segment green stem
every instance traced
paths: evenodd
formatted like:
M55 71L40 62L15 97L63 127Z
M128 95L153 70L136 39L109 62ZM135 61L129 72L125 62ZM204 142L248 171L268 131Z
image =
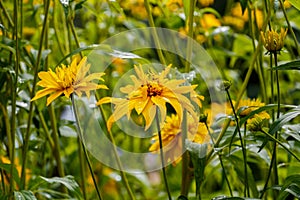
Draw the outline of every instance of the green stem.
M0 6L4 13L4 14L8 21L10 26L13 27L14 27L14 23L9 14L5 6L4 5L2 0L0 0Z
M292 34L292 37L294 41L298 54L299 57L300 51L300 50L297 38L295 34L291 25L290 24L290 20L289 22L288 18L285 7L284 8L284 4L282 0L279 0L280 4L281 7L285 18L286 22L287 23L289 32Z
M30 102L29 114L28 117L26 133L24 141L23 153L22 157L23 157L22 163L21 178L21 188L24 189L25 187L26 174L25 171L27 162L27 154L30 136L31 125L32 121L33 113L34 102ZM34 76L32 84L32 86L31 99L34 95L36 86L37 79L38 69L39 68L42 54L42 50L44 38L48 20L48 16L49 10L50 0L48 0L47 2L46 0L45 15L44 21L43 23L42 32L40 37L38 53L36 62L34 68ZM15 26L17 27L17 25L15 22Z
M128 180L125 173L124 172L122 164L118 154L115 141L111 131L107 131L109 136L109 138L113 146L113 152L117 162L122 179L124 185L129 195L131 200L135 200L135 198L130 186L128 182ZM102 117L103 115L103 120L106 125L106 123L105 116L103 111L102 106L99 106ZM98 96L97 99L99 99Z
M150 27L154 27L151 30L156 48L159 59L163 65L166 65L166 63L161 47L159 38L155 28L155 24L152 16L151 7L149 1L150 0L144 0L144 4L148 15L148 19L149 21Z
M191 60L192 48L193 36L194 28L193 30L194 14L194 9L196 1L194 0L190 0L189 3L190 3L189 5L188 22L188 35L189 37L187 41L187 56L186 60L187 60L185 68L185 72L188 73L190 70L190 63L189 61Z
M10 182L9 191L11 195L15 188L13 170L15 166L15 142L16 122L16 106L17 88L19 72L20 56L19 46L18 27L18 0L14 0L14 22L15 26L14 26L15 46L16 50L15 59L15 67L14 65L15 74L14 81L12 77L12 80L13 84L11 88L11 114L12 112L11 119L11 142L12 140L11 147L10 147L12 151L10 157L11 161L10 174Z
M86 175L86 169L83 156L83 149L81 144L81 140L78 136L77 140L78 146L78 150L80 166L81 181L81 185L83 194L83 198L86 199L87 199L86 183L85 179Z
M181 195L188 197L188 193L191 181L193 177L193 171L191 167L189 165L191 160L190 159L189 153L185 148L185 141L187 137L188 128L187 123L187 113L185 109L183 113L182 126L182 146L184 153L183 151L182 158L182 170L181 191Z
M233 196L232 190L230 184L228 177L227 177L225 168L223 162L222 157L220 152L217 153L219 154L217 154L219 158L220 164L223 171L223 174L225 178L226 183L228 187L231 197ZM206 121L205 124L207 130L209 134L213 145L215 146L215 142L213 138L207 123Z
M243 139L245 148L247 148L246 141L247 126L247 120L244 124L244 137ZM247 183L247 187L244 189L246 189L245 193L247 193L247 197L250 197L250 191L248 183L248 180ZM245 150L245 156L244 154L245 158L244 156L244 162L247 163L247 153ZM246 168L247 170L247 165L246 164ZM246 170L245 170L246 173L248 171ZM247 174L246 178L248 176Z
M286 147L287 146L284 146L282 142L273 136L269 133L263 130L260 131L269 137L275 142L276 142L292 155L296 160L300 162L300 158Z
M156 117L156 122L157 126L159 139L160 155L161 159L162 167L163 176L166 190L167 191L168 199L171 200L172 200L171 194L169 189L166 173L165 166L165 162L163 148L161 132L160 127L158 114L156 113L155 119ZM158 108L157 111L158 113Z
M58 46L58 48L62 56L66 55L65 50L63 46L60 38L61 38L58 33L57 23L57 19L56 15L57 11L56 12L57 6L56 8L56 3L57 2L53 1L53 21L52 19L53 23L53 27L55 36Z
M236 121L237 130L239 135L239 138L240 140L243 156L244 163L243 161L244 166L244 170L245 176L244 174L245 182L245 187L244 194L246 197L246 191L249 186L248 183L247 169L246 156L246 150L244 145L242 136L240 130L239 118L238 117L235 111L235 108L232 102L232 100L229 92L227 88L226 91L232 110Z
M57 128L57 122L54 109L52 105L51 104L48 106L48 110L50 117L51 128L53 133L54 152L54 155L56 159L58 171L59 176L64 177L65 175L64 170L60 153L60 147L59 136ZM64 192L67 192L66 188L65 190L64 188Z
M75 116L77 131L79 139L80 139L83 150L84 155L88 165L89 170L93 180L94 186L96 190L97 194L99 200L102 200L101 194L99 188L98 188L96 179L94 175L93 169L90 161L86 147L84 141L83 135L80 124L77 110L76 108L73 94L72 93L71 98L72 105L74 116Z

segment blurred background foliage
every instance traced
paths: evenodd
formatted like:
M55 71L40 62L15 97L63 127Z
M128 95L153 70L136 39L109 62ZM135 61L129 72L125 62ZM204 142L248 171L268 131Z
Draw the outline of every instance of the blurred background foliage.
M0 199L96 199L96 194L91 177L87 171L87 166L81 166L82 158L73 118L70 112L70 102L64 96L47 107L45 97L34 103L29 102L35 91L37 71L53 69L61 62L70 62L70 56L79 52L78 47L83 48L100 43L117 34L127 30L152 26L143 0L13 0L0 0L0 111ZM278 65L284 65L299 58L300 18L298 1L278 0L196 0L194 10L193 39L203 46L212 58L225 80L231 80L232 84L230 90L231 97L235 100L239 94L250 66L255 65L242 98L258 98L267 105L277 102L271 95L270 78L270 57L261 41L260 32L270 28L278 31L281 27L288 29L283 48L278 55ZM244 199L245 176L250 184L250 197L256 199L293 199L300 198L300 163L279 145L277 157L278 182L274 181L273 173L265 191L263 191L271 161L273 145L262 132L252 133L248 130L243 138L246 142L248 177L244 174L243 155L238 140L234 123L224 129L223 122L231 116L231 112L224 112L228 106L225 102L217 102L220 110L210 111L211 104L207 86L201 84L201 77L197 77L198 92L206 97L201 111L220 116L211 119L210 125L216 139L223 130L226 130L218 146L207 160L201 190L201 199L225 199L233 196ZM268 132L279 132L279 140L294 153L299 155L300 149L299 103L300 99L300 88L299 63L294 63L293 68L288 66L279 72L281 94L281 117L264 125ZM189 0L148 0L155 26L178 31L183 39L188 36ZM114 199L130 199L121 181L122 177L119 172L106 166L91 156L95 174L105 200ZM150 173L128 174L128 180L137 199L167 199L159 170ZM110 67L106 69L105 83L111 89L107 91L99 91L98 95L109 96L120 77L143 59L126 59L122 56L116 57L102 53ZM151 144L150 139L141 139L130 136L115 127L114 134L117 145L131 152L147 152ZM166 170L173 198L186 199L182 194L181 163L175 166L169 165ZM152 49L142 49L131 53L139 56L148 62L159 59L156 51ZM185 63L164 52L170 57L167 61L183 72ZM196 188L194 179L189 190L189 199L195 199ZM104 107L106 118L112 113L108 105ZM144 123L140 116L133 116L137 123ZM230 192L226 180L230 183L232 194ZM264 107L267 111L271 114L271 109ZM88 54L89 49L80 53ZM27 160L24 164L24 154Z

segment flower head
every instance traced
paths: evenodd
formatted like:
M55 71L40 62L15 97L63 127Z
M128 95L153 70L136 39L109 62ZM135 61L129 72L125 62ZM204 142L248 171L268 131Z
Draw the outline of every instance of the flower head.
M250 131L254 131L253 132L262 130L263 126L264 128L264 123L267 119L257 114L255 114L253 118L252 116L252 118L248 120L247 127Z
M87 74L90 68L90 64L86 63L88 57L84 57L78 64L77 59L74 59L71 64L72 65L66 66L63 64L55 69L55 72L50 69L47 72L43 71L38 73L38 77L42 80L36 84L45 88L39 91L38 91L31 101L36 100L49 94L51 94L47 99L47 106L58 97L63 94L68 98L69 98L71 94L75 92L80 97L84 91L89 98L91 92L89 91L99 89L109 89L104 85L100 85L91 81L96 80L100 80L105 81L101 77L105 73L97 73Z
M129 119L132 111L135 110L138 115L142 114L145 120L145 131L151 126L158 109L160 114L160 121L165 121L167 111L166 108L166 104L168 104L172 107L178 115L180 120L182 119L183 109L187 110L194 118L198 118L194 107L189 99L183 94L189 94L192 100L199 104L202 97L196 94L194 90L196 86L195 85L189 86L181 86L186 80L170 80L166 78L171 68L171 64L167 67L159 74L151 72L145 74L141 65L134 67L137 76L131 74L131 80L133 81L133 85L128 85L119 89L119 90L127 96L124 98L104 97L97 102L97 106L106 103L110 103L115 104L115 110L106 123L109 131L113 123L125 115Z
M278 32L273 30L269 31L269 30L265 32L261 32L261 35L264 46L268 51L269 52L276 52L281 50L284 44L284 40L286 36L287 32L287 28L286 30L282 28L281 29L279 34Z
M172 162L173 165L176 165L181 160L182 150L182 134L181 123L178 116L173 114L171 116L167 116L166 120L163 127L161 131L162 139L162 145L164 149L165 159L166 162ZM190 115L188 115L187 124L188 122L188 129L187 138L191 141L201 144L208 142L209 137L208 136L208 132L206 128L205 124L197 121ZM156 135L152 138L155 142L150 146L149 151L154 152L159 152L159 143L158 136Z
M247 116L252 112L256 110L265 105L266 104L262 103L259 99L252 100L250 99L246 99L244 100L240 100L238 105L237 112L239 116L243 117ZM265 111L263 111L256 114L254 115L257 116L258 116L263 119L270 119L270 115ZM226 113L231 113L231 108L228 104L228 107ZM254 117L252 117L246 121L249 123L249 121ZM234 101L233 103L235 103Z

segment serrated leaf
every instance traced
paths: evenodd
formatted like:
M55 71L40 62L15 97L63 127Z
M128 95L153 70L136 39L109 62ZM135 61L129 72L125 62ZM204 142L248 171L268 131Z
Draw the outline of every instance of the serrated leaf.
M14 191L14 199L17 200L37 200L32 191L24 190L20 191Z
M300 60L295 60L297 61L293 61L283 64L282 64L276 67L272 68L272 70L300 70Z
M300 0L289 0L289 1L296 9L300 10Z

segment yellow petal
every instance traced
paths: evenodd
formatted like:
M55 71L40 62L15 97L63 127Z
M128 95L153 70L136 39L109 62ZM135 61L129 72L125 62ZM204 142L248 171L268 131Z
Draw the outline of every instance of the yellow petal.
M49 94L57 91L56 89L52 88L45 88L45 89L38 91L36 94L31 100L32 101L36 100Z
M64 91L58 91L48 97L47 100L47 106L53 101L60 96L63 92Z
M142 113L144 117L145 121L146 124L145 129L146 130L150 127L155 117L156 113L156 106L148 103L146 107L145 108Z

